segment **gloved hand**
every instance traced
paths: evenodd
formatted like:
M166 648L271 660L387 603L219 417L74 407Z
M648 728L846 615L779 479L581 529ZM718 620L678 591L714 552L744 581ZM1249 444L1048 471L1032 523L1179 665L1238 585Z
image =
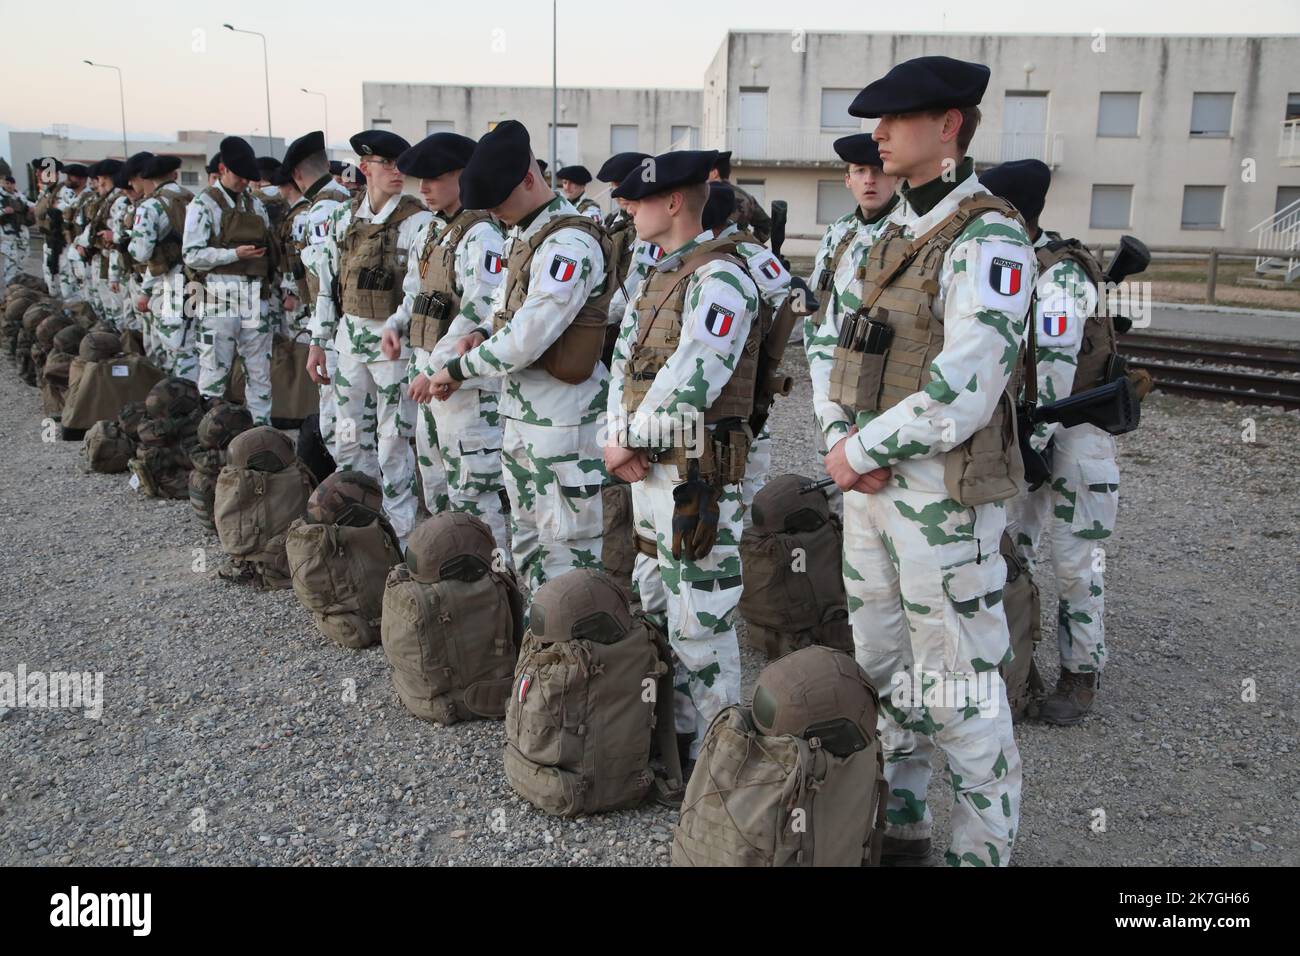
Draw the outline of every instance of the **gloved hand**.
M802 277L791 276L791 296L795 297L793 309L796 313L805 315L815 313L819 307L819 302L812 289Z
M680 484L673 490L674 506L672 521L672 554L675 559L697 561L708 555L716 541L719 521L719 492L706 482L698 479Z

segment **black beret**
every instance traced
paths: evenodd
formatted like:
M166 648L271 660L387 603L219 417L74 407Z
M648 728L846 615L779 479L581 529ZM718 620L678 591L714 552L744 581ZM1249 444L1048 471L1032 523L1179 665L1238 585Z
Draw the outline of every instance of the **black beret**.
M90 164L87 169L87 176L91 178L97 177L102 174L100 172L102 160Z
M649 154L637 152L622 152L611 156L600 168L595 178L602 182L618 184L625 177L639 166L646 159L650 158Z
M1051 179L1051 172L1047 165L1035 158L1017 161L1007 162L987 170L978 176L980 181L992 194L1010 202L1026 221L1036 220L1043 210Z
M286 165L282 164L271 173L268 182L274 186L281 187L295 184L289 169Z
M115 187L119 189L127 189L130 185L129 177L125 176L126 170L126 166L125 162L119 170L114 174L112 180Z
M366 178L359 168L352 164L339 161L331 161L330 165L331 175L344 177L354 183L362 185L366 184Z
M879 148L871 133L860 133L839 138L833 142L833 149L841 159L850 164L883 167L879 152Z
M220 145L221 162L229 170L241 178L254 181L258 180L261 174L257 164L255 152L250 144L240 137L234 136L223 139Z
M131 156L127 159L121 172L122 177L128 182L137 177L144 177L144 171L154 159L154 154L147 151L141 151Z
M990 71L987 66L943 56L926 56L909 60L896 65L883 77L873 82L861 91L849 107L849 114L856 117L873 118L888 114L900 114L935 109L963 108L979 104L989 81Z
M257 165L262 175L258 178L269 181L275 172L281 168L281 161L269 156L257 157Z
M31 168L39 172L51 166L57 171L61 172L64 168L63 163L56 158L51 156L35 157L30 163Z
M349 142L356 155L363 157L376 156L387 159L394 160L409 148L410 144L400 136L385 129L369 129L361 132L351 137Z
M460 198L462 206L468 209L492 209L502 204L527 175L531 166L530 138L525 126L514 119L501 122L478 141L460 179Z
M713 168L717 170L722 178L728 178L731 170L731 162L732 150L718 152L717 157Z
M213 154L204 170L210 174L214 174L219 173L219 165L221 162L221 155L219 151Z
M282 168L287 174L291 175L297 165L310 156L323 152L326 148L324 135L322 131L316 130L308 133L294 140L287 148L282 163Z
M548 169L548 163L543 159L538 159L537 161L541 171L544 175Z
M86 177L88 174L88 167L80 163L69 163L62 166L62 171L68 176Z
M114 177L120 171L124 164L122 161L112 158L105 158L95 165L97 171L92 172L92 175Z
M715 181L709 183L709 195L702 213L702 227L707 230L712 230L726 223L735 211L735 193L733 188L726 183Z
M571 165L559 169L555 175L557 180L567 180L574 183L585 186L592 181L592 175L586 168L580 165Z
M614 197L635 200L643 199L679 187L707 182L710 171L715 167L718 154L717 150L678 150L665 153L655 157L642 173L629 177L611 192Z
M433 179L452 171L465 168L476 146L474 139L451 132L438 132L430 135L401 154L397 160L398 169L405 175L422 179Z
M174 171L180 167L182 161L180 157L172 155L154 155L142 168L140 174L143 178L152 179L158 179Z

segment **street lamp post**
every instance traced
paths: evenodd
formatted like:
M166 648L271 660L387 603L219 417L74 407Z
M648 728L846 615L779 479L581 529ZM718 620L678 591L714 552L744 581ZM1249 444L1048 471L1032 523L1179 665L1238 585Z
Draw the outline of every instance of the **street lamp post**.
M123 154L124 159L130 156L127 142L127 138L124 101L124 94L122 73L120 67L104 64L96 63L86 59L84 63L93 67L106 68L112 69L116 71L119 79L119 95L121 111Z
M265 35L256 31L251 31L236 28L226 22L223 27L233 32L242 33L258 36L262 40L264 57L264 67L268 129L268 154L274 158L274 153L269 85L269 63L267 51L267 43Z
M300 88L301 92L312 95L317 95L321 96L324 104L324 131L327 150L329 145L328 114L328 99L325 93L316 91L309 90L305 88Z
M557 153L558 145L558 110L557 59L557 0L553 0L552 8L553 22L553 71L552 94L552 122L550 150L551 154L551 165L550 182L554 185L558 161Z

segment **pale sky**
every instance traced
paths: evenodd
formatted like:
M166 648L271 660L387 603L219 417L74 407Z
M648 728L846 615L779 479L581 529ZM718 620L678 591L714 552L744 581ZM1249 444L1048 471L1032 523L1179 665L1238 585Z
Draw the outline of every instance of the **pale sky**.
M300 86L327 94L331 144L341 145L363 125L360 84L365 80L421 83L551 85L551 4L543 0L464 2L393 0L320 0L315 4L227 1L220 4L67 0L58 4L7 3L3 34L7 41L0 62L0 127L48 130L53 122L100 129L107 137L120 128L116 74L85 66L82 58L122 67L128 130L170 137L183 128L265 134L266 107L261 40L224 30L222 22L266 34L269 52L273 133L287 140L324 124L321 97L299 93ZM1071 33L1300 34L1300 4L1295 0L1251 0L1247 3L1110 0L1048 4L907 0L890 11L879 2L851 5L820 0L747 0L743 3L660 0L644 3L559 0L559 85L699 88L706 68L728 29L769 30L995 33Z

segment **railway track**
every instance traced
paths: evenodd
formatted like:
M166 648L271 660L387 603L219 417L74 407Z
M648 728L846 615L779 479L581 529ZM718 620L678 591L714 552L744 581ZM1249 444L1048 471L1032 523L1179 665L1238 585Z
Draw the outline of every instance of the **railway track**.
M1171 393L1245 404L1271 405L1300 410L1300 349L1234 341L1136 333L1130 333L1120 337L1120 350L1134 365L1149 370L1158 389Z

